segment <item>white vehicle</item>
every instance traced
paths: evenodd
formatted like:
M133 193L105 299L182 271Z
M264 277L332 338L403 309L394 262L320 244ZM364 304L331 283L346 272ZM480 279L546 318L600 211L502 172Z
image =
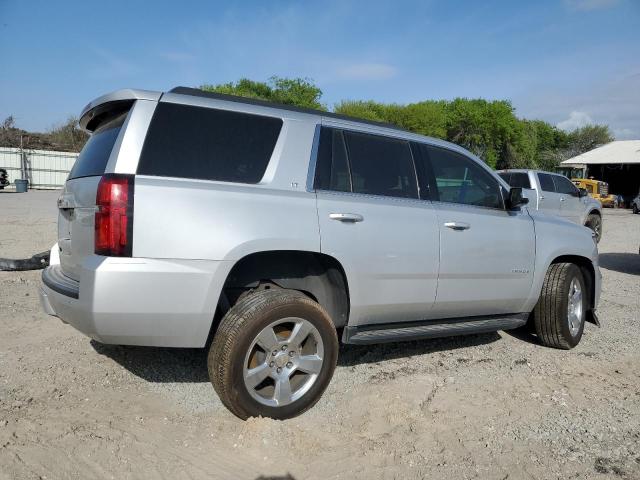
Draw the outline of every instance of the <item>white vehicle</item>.
M529 323L545 346L569 350L580 342L586 321L595 322L601 282L597 246L589 230L559 218L528 210L521 188L511 188L483 162L461 147L385 125L332 114L177 87L167 93L132 90L119 91L94 100L81 114L80 125L92 133L71 172L60 197L58 239L42 277L41 299L44 309L101 343L196 348L209 348L208 369L212 384L224 404L237 416L294 417L312 406L321 396L336 369L339 342L355 344L390 342L513 329Z
M586 226L595 232L598 243L602 236L602 204L588 195L588 191L578 188L564 175L534 170L514 169L512 170L501 170L496 173L512 187L523 188L523 195L530 199L530 208L534 208L548 214L557 215L577 224Z

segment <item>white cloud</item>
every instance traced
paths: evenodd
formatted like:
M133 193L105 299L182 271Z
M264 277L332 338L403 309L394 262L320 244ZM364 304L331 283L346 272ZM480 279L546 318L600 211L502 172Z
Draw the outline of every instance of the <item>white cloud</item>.
M589 114L585 112L577 111L572 111L569 116L569 118L558 123L557 122L557 127L563 130L567 131L571 131L584 126L595 123Z
M565 4L569 9L577 11L589 11L593 10L609 8L614 6L619 3L619 0L565 0Z
M377 63L362 63L358 64L353 64L338 69L338 76L345 79L356 80L372 80L389 79L395 77L397 74L397 69L393 66L387 64Z

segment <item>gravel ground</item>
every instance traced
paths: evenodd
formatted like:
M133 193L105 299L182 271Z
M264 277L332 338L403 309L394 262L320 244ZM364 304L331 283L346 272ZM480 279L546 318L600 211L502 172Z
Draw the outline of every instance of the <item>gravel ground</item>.
M581 345L569 352L543 348L527 333L499 333L379 346L343 346L334 379L317 406L299 418L283 422L259 418L241 422L224 409L208 382L204 351L110 346L99 345L40 310L37 294L40 272L0 272L0 478L254 478L313 479L342 478L624 478L640 478L640 219L626 210L607 210L600 250L604 284L599 313L603 328L587 324ZM49 248L56 238L56 192L32 192L20 195L0 192L0 257L26 257Z

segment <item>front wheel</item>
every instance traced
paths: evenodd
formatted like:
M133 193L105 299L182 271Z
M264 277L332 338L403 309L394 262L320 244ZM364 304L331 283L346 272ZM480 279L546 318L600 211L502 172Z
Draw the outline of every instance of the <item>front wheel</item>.
M211 381L222 402L232 413L243 419L253 416L259 416L283 419L297 416L313 406L319 399L329 383L337 362L338 342L335 328L326 311L318 304L300 292L282 289L265 290L248 295L231 308L222 320L211 347L208 358L208 368Z
M596 237L596 242L599 243L602 236L602 219L600 215L596 214L589 214L585 223L585 225L589 228L595 233Z
M639 212L639 211L638 207L636 203L633 203L632 210L634 214L638 214Z
M577 265L570 263L557 263L550 266L546 274L540 297L534 311L534 323L536 334L545 346L562 349L570 349L576 346L582 337L588 305L588 297L582 272Z

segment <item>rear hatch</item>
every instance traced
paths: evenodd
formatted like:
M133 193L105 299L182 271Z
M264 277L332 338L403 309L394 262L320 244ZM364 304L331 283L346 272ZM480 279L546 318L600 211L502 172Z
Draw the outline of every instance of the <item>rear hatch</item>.
M58 202L59 213L58 228L58 239L61 269L64 275L78 281L80 268L85 258L94 253L94 220L96 209L96 196L98 184L105 171L108 162L131 106L130 102L125 109L121 103L114 110L101 112L100 118L92 124L93 133L81 152L70 173Z

